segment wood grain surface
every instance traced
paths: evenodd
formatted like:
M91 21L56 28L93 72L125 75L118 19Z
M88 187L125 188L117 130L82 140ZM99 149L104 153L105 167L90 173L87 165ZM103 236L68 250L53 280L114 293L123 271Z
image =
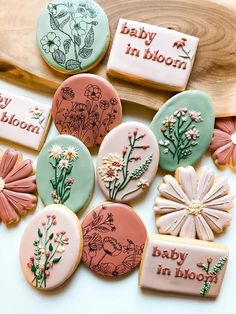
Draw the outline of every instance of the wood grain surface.
M119 17L140 21L174 29L200 38L200 43L196 59L187 89L199 89L207 92L213 99L217 116L225 116L236 115L236 2L231 0L216 0L212 2L204 0L117 0L96 0L104 9L108 15L110 23L112 41ZM24 0L24 6L21 1L9 0L0 0L0 19L1 23L0 38L0 78L9 79L25 86L53 93L58 86L67 76L59 73L48 67L41 57L36 45L35 30L38 14L48 0ZM106 77L117 90L123 102L130 102L140 104L156 110L173 94L144 87L106 76L106 66L109 54L109 50L102 62L90 72Z

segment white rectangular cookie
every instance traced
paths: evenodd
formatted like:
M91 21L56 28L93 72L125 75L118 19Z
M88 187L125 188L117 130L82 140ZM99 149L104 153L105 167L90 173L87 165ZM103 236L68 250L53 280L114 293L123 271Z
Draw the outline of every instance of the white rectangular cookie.
M50 125L51 117L51 108L35 100L22 96L0 89L0 138L11 141L16 143L30 148L39 151L42 146L44 142Z
M208 297L217 297L220 291L226 268L228 259L228 249L226 246L210 242L192 239L180 238L172 236L160 235L148 236L145 246L143 257L141 264L139 276L139 284L141 287L164 291Z
M132 81L136 83L170 91L182 91L186 88L193 65L199 40L198 38L172 30L144 23L124 19L120 19L114 39L107 67L107 73L115 77Z

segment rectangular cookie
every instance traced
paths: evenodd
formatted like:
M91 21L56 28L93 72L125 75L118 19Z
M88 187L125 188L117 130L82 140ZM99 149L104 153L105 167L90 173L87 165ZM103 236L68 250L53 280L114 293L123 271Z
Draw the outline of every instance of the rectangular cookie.
M199 39L195 37L169 29L135 21L120 19L114 39L107 67L107 73L113 76L151 87L172 91L182 91L186 88L192 68L196 53Z
M51 119L51 108L39 102L29 98L22 96L0 89L0 138L11 141L24 146L28 147L37 151L39 151L42 146L44 142L50 125Z
M162 291L209 297L217 297L220 291L226 268L228 259L228 248L224 245L193 239L180 238L172 236L160 235L148 236L145 246L139 274L139 285L144 288L149 288Z

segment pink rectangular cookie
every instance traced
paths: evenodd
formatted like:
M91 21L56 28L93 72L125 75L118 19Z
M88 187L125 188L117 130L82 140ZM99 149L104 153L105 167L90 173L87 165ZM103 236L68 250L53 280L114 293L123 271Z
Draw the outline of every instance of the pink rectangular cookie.
M228 259L228 249L226 246L209 242L192 239L180 238L171 236L159 235L149 236L145 245L143 257L141 264L139 278L139 284L141 287L164 291L208 297L217 297L220 291L226 268Z
M120 19L118 25L110 55L107 67L107 72L112 76L136 82L136 83L162 89L173 91L182 91L186 88L193 65L199 40L198 38L172 30L144 23L124 19Z

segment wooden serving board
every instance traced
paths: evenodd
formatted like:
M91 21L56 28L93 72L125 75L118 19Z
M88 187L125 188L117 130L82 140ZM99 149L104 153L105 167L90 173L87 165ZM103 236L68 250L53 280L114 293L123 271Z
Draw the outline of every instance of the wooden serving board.
M236 2L231 0L216 0L212 2L204 0L96 0L108 14L111 29L112 41L119 17L140 21L174 29L200 38L200 44L188 87L188 89L199 89L207 92L213 99L217 116L225 116L236 115L236 10ZM56 72L47 66L41 57L36 45L35 34L36 23L38 14L48 0L26 0L22 1L8 0L0 0L0 19L1 23L0 36L0 76L27 86L53 93L58 86L67 76ZM108 52L102 62L91 72L105 77L114 85L123 101L141 104L156 110L173 94L140 86L106 76L106 66L109 54ZM220 5L216 2L223 3L229 7Z

